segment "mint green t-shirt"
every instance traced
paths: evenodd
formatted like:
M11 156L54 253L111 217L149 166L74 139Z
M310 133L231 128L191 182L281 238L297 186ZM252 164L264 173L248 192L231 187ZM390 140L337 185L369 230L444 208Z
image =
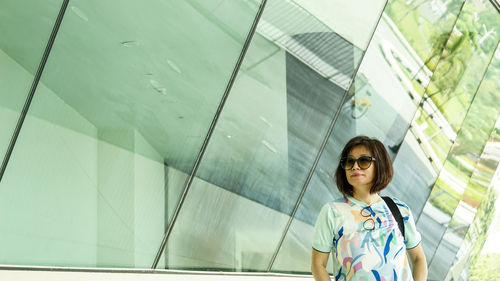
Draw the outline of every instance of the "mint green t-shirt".
M384 200L376 202L370 206L350 196L347 196L326 204L322 208L316 222L312 246L315 250L327 253L332 252L335 280L382 281L412 281L413 279L409 263L406 254L406 249L417 247L421 240L421 235L416 229L412 213L406 204L397 199L393 198L400 211L403 218L405 229L405 237L403 237L395 219ZM363 208L367 208L370 216L365 216L361 214ZM372 219L372 223L365 223L367 219Z

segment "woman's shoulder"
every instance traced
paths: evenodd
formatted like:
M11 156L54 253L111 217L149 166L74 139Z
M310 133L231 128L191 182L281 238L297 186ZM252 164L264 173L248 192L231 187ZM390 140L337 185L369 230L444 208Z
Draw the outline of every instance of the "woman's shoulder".
M408 205L406 203L399 199L400 198L390 196L390 198L394 201L396 205L399 209L403 216L408 215L410 213L410 209Z
M390 197L396 204L396 205L406 208L408 208L408 205L406 203L399 199L400 198L390 196Z

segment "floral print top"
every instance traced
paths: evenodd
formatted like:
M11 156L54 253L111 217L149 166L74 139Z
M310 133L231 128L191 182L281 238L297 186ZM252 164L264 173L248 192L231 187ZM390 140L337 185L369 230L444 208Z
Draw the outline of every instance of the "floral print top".
M333 273L335 280L380 281L413 281L412 274L405 249L417 247L421 240L421 235L416 229L412 213L406 204L397 199L393 198L401 213L405 227L405 237L403 238L396 221L384 199L374 203L370 206L350 196L346 196L324 205L320 212L315 225L312 247L318 251L327 253L332 252L333 262Z

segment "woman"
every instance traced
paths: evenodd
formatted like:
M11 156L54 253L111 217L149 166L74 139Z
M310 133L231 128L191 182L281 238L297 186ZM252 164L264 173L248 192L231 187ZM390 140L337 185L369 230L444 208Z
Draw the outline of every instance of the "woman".
M363 136L359 136L350 140L343 149L340 162L335 174L337 187L344 196L323 206L316 222L312 247L312 272L316 281L322 281L331 280L327 272L326 267L331 250L332 252L335 280L339 280L422 281L427 279L427 268L425 256L420 243L421 236L416 229L412 214L406 204L394 198L404 219L405 237L403 237L396 221L390 210L378 193L386 187L392 179L393 171L390 158L384 146L380 141ZM406 252L411 260L413 271L411 271Z

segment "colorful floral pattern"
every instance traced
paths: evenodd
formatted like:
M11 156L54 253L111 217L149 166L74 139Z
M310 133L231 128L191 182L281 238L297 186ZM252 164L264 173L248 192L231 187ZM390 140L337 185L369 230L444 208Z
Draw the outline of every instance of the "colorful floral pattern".
M366 281L370 280L383 281L409 281L413 280L405 249L413 248L420 243L421 235L416 229L412 214L407 205L397 199L393 198L402 214L405 226L405 237L404 239L390 210L383 200L377 202L369 206L349 196L324 205L317 219L312 246L318 251L325 252L332 252L335 280L353 280ZM375 226L374 230L365 229L364 224L367 219L373 219ZM370 210L371 216L366 217L361 214L363 208Z

